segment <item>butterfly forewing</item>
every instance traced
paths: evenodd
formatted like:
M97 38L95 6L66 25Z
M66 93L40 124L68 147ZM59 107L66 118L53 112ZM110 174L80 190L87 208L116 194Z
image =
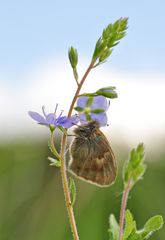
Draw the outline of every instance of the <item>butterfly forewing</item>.
M102 132L100 131L98 123L96 121L92 121L88 123L80 126L80 128L75 129L76 137L73 141L70 148L71 158L69 165L69 170L77 176L94 184L101 186L107 186L111 185L114 181L116 177L117 168L115 158L112 150L108 141Z

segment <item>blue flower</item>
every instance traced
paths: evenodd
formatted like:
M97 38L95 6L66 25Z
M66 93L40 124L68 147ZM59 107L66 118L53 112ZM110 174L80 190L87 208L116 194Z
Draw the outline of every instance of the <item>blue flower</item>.
M95 120L99 122L100 126L106 126L108 121L106 112L108 108L109 104L106 98L102 96L98 96L90 98L91 97L85 97L83 96L78 98L76 109L79 109L80 118L80 122L83 123L85 123L90 120Z
M57 118L56 114L57 106L56 104L56 108L54 113L45 114L45 108L43 107L42 106L43 116L40 114L36 112L30 111L28 113L31 118L39 123L39 124L48 126L49 127L53 127L51 128L58 126L65 128L69 128L78 123L79 121L79 117L76 115L69 118L65 116L62 116L62 111L61 113Z

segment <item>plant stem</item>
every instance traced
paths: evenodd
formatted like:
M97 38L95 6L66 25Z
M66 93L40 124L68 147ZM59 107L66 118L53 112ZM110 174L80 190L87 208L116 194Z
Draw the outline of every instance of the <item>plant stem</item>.
M128 198L129 192L131 188L131 178L128 182L128 183L123 192L121 206L120 215L119 230L119 240L122 240L123 236L124 220L126 207Z
M75 219L72 205L71 200L70 193L68 185L67 173L66 172L65 155L65 151L66 139L67 137L64 133L62 138L61 145L61 151L60 155L61 165L61 169L60 167L62 181L64 194L65 198L65 201L68 213L70 224L70 225L73 235L74 240L79 240L78 232L77 230L76 223Z
M77 99L80 91L82 87L82 86L84 83L89 73L93 67L95 63L96 62L91 62L91 63L87 69L83 77L78 86L72 101L69 109L68 116L69 117L71 117L72 112Z
M61 149L60 154L61 166L60 171L61 169L61 176L62 180L63 188L66 204L67 209L69 217L70 224L73 235L74 240L78 240L79 238L76 223L74 215L73 208L71 202L70 191L69 191L67 175L66 171L65 154L66 142L67 138L66 134L63 134L61 142ZM89 73L93 67L95 62L92 62L87 69L82 79L78 85L78 86L72 101L68 112L68 117L71 117L72 112L82 86Z
M57 151L55 147L53 137L54 131L51 131L50 136L50 145L52 153L57 157L58 160L60 157L60 156Z

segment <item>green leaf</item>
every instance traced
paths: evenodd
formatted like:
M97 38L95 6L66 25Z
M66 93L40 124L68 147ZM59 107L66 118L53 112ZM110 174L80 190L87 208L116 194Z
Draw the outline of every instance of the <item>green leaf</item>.
M48 159L50 162L50 166L62 167L61 166L61 165L60 161L51 157L48 157Z
M70 47L68 51L68 54L71 66L73 67L71 68L76 68L78 61L78 54L77 49L76 49L72 47Z
M112 52L112 47L116 46L119 42L119 40L123 38L126 34L125 32L127 28L128 18L121 18L119 19L113 23L110 23L103 31L101 36L98 40L95 46L95 47L92 59L93 62L96 62L97 59L100 63L104 62L111 54ZM96 63L95 67L96 66L101 65L97 63Z
M144 239L148 239L148 237L149 237L156 231L160 229L163 225L163 217L161 215L157 215L153 217L152 217L148 220L144 226L145 227L141 230L141 234L143 238Z
M126 33L124 32L120 32L122 33L118 33L116 37L116 40L119 40L123 38L124 36L125 38Z
M130 153L130 156L128 160L124 165L123 170L123 174L124 186L126 187L129 181L133 182L131 187L139 180L143 177L144 173L145 173L146 167L143 162L144 160L144 145L140 143L137 147L136 149L132 149Z
M89 97L86 103L86 107L92 106L91 105L93 102L94 98L93 97Z
M69 188L71 196L72 203L71 201L73 207L74 204L76 199L76 186L74 180L71 178L69 178Z
M114 86L107 86L109 87L105 87L98 90L96 91L102 91L111 90L115 90L117 88Z
M75 68L73 68L73 71L74 77L78 84L78 76L77 69Z
M59 160L59 154L55 147L50 144L52 143L48 142L48 146L50 150L56 158L57 159Z
M79 97L85 96L86 97L94 97L98 95L95 93L82 93L84 94L80 94Z
M143 240L142 236L138 233L136 232L132 232L127 239L123 239L126 240Z
M67 135L67 130L61 126L58 126L58 129L63 133L66 135Z
M140 143L137 147L136 151L134 148L131 152L131 159L133 167L134 168L136 168L144 159L144 147L142 143Z
M105 112L105 110L103 109L98 109L100 108L92 110L91 109L91 113L97 113L95 114Z
M131 212L128 210L126 210L125 217L126 222L124 231L123 240L147 240L153 233L161 228L163 224L163 219L161 215L157 215L149 219L144 226L145 227L141 230L137 230L136 227L136 223L133 218Z
M133 231L135 232L136 230L136 222L135 222L131 213L130 210L127 209L125 213L125 221L124 236L124 240L128 238Z
M109 31L110 33L109 29L103 29L102 36L103 39L106 40L109 38ZM112 25L112 24L111 23L111 25Z
M106 47L106 42L101 39L103 38L100 37L97 42L95 48L92 59L94 60L98 58L104 50Z
M91 121L92 119L90 115L91 114L85 113L86 119L87 121Z
M117 94L115 90L116 88L114 86L110 86L108 87L102 88L93 93L84 93L80 95L79 96L79 97L84 96L88 97L92 97L92 98L96 96L103 96L109 98L116 98L117 96Z
M134 181L135 182L141 179L144 174L146 170L146 165L144 164L142 164L137 167L136 168L133 172L132 176Z
M116 98L117 96L117 94L115 90L116 88L114 86L110 86L108 87L102 88L96 91L96 94L104 96L108 98Z
M77 112L83 112L84 110L84 108L78 107L78 106L74 108Z
M116 42L117 41L125 36L125 32L127 28L128 20L128 18L121 18L119 19L112 24L109 24L105 30L104 32L103 30L104 36L106 32L106 34L106 39L108 43L108 47L110 48L112 44L115 44ZM109 37L107 37L108 33L109 35ZM102 37L104 38L103 34Z
M97 92L97 95L99 95L103 96L107 98L117 98L118 97L116 92L113 90L109 91L99 92Z
M117 221L114 215L112 213L109 218L109 227L110 225L108 232L109 230L109 240L118 240L119 238L119 226Z
M112 49L107 49L109 48L105 49L102 53L99 58L99 61L100 63L105 61L111 54L112 53Z

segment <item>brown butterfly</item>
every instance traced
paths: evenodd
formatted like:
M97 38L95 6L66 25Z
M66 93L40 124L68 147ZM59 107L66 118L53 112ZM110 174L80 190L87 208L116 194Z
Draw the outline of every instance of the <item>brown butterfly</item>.
M113 152L107 139L100 130L98 121L93 120L85 124L78 126L74 131L76 136L71 145L70 149L71 159L69 163L69 169L73 174L82 179L103 187L110 186L115 180L117 172L117 167L115 157Z

